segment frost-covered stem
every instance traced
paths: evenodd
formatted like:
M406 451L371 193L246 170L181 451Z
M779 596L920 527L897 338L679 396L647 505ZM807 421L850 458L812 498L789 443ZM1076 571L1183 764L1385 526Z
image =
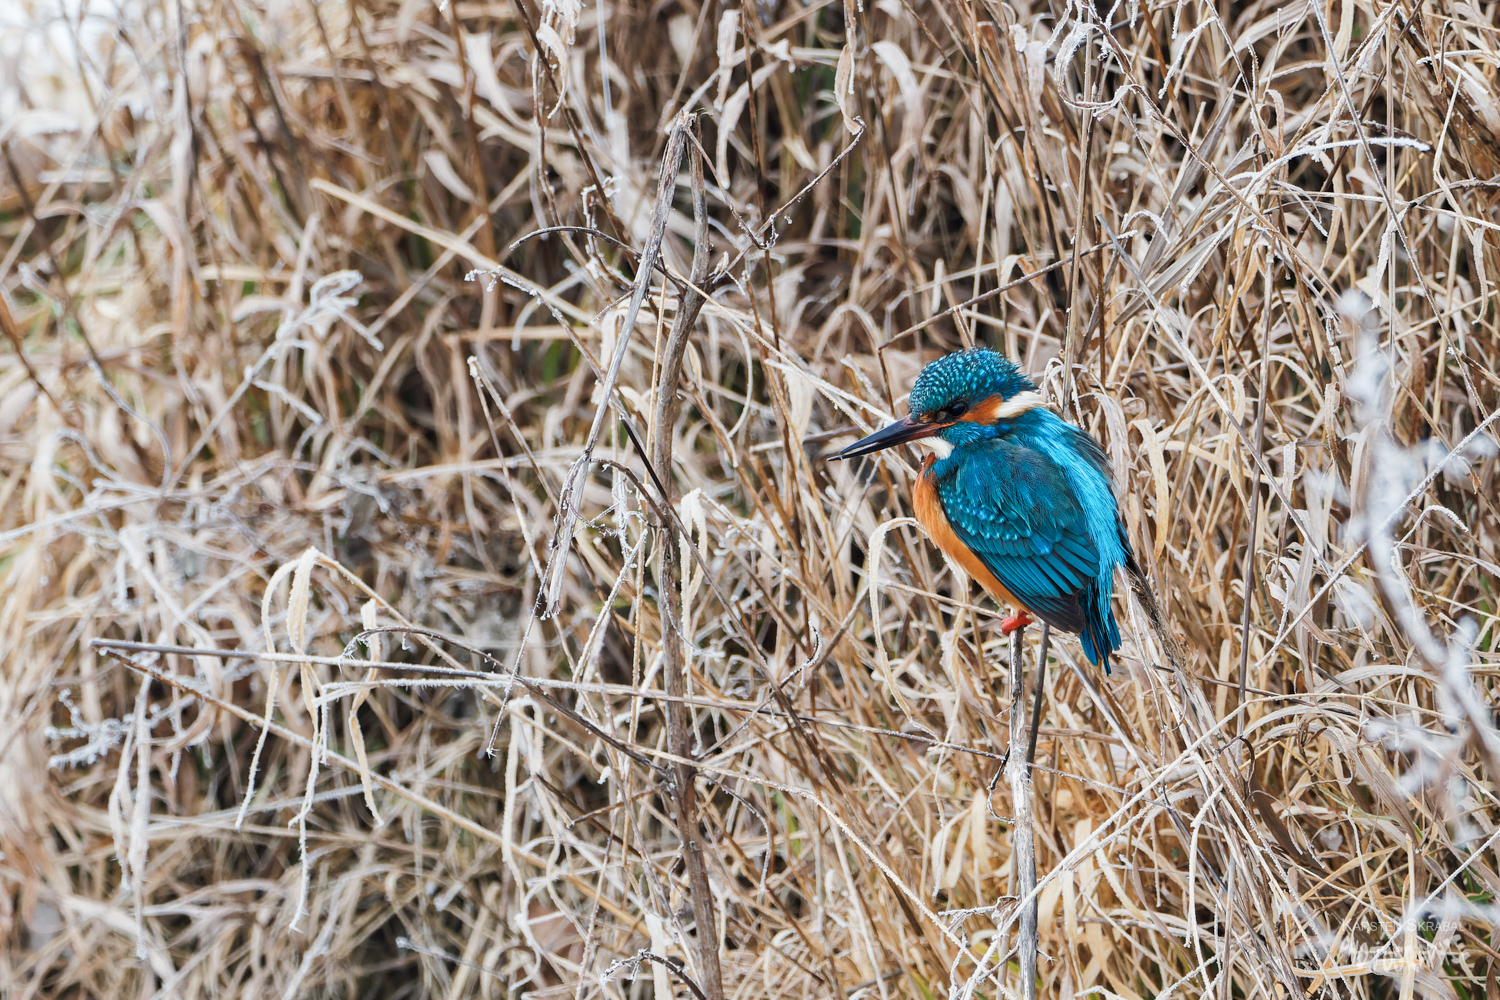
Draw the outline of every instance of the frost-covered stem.
M600 401L581 453L571 466L559 493L556 528L549 544L546 574L538 595L537 609L541 617L550 617L558 611L566 566L579 513L574 499L581 481L593 461L593 453L606 422L622 363L628 351L638 316L651 282L651 276L659 257L676 182L677 171L685 148L689 119L683 115L672 125L659 179L656 206L653 215L650 235L638 261L636 279L625 317L619 331L614 353L601 385Z
M1012 892L1021 907L1018 929L1018 954L1020 966L1021 996L1026 1000L1036 1000L1038 940L1038 908L1035 893L1037 877L1036 870L1030 762L1020 749L1028 746L1026 699L1023 684L1022 650L1024 629L1016 629L1010 636L1011 683L1010 748L1007 760L1007 780L1012 793L1014 882Z

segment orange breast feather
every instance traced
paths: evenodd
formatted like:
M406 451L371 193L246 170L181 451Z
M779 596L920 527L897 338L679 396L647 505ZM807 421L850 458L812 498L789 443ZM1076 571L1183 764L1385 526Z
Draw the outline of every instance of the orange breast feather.
M925 460L913 492L913 505L916 516L929 536L945 554L975 579L999 602L1019 609L1024 607L984 565L980 559L956 536L944 511L935 478L930 471L935 458L929 454Z

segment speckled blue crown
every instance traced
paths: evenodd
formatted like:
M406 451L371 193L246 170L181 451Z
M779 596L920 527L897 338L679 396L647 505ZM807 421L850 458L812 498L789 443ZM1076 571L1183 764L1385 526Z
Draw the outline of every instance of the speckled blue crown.
M933 413L941 410L958 400L973 402L995 395L1008 399L1023 391L1036 391L1036 386L1013 362L1000 353L986 349L973 349L950 354L931 362L922 369L910 393L909 410L914 415Z

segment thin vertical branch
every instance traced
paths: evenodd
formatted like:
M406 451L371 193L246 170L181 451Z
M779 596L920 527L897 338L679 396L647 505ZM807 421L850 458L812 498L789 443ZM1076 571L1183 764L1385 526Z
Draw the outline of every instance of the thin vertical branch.
M1032 712L1028 737L1026 761L1029 769L1034 762L1044 695L1047 657L1050 643L1050 624L1043 622L1037 657L1036 677Z
M1010 636L1011 697L1010 730L1010 750L1007 760L1007 778L1012 794L1014 883L1011 891L1022 907L1018 926L1021 996L1026 1000L1036 1000L1038 940L1038 905L1035 892L1037 879L1030 758L1035 749L1026 733L1027 714L1025 710L1024 671L1022 663L1023 629L1016 629ZM1025 759L1018 751L1022 745L1030 745ZM1041 686L1039 663L1038 695Z
M678 760L674 766L676 818L689 880L699 950L698 975L708 1000L723 1000L715 907L698 832L695 767L685 762L693 757L692 728L685 700L687 694L686 671L678 611L680 558L676 525L666 521L658 527L660 542L659 600L662 618L663 667L669 699L666 706L669 750ZM677 393L689 335L704 301L701 289L709 276L710 234L701 154L695 150L691 160L695 239L689 284L678 303L676 315L661 357L653 420L653 464L664 492L663 504L672 504L673 430L679 410ZM698 129L696 116L686 116L676 125L672 146L679 154L688 128Z

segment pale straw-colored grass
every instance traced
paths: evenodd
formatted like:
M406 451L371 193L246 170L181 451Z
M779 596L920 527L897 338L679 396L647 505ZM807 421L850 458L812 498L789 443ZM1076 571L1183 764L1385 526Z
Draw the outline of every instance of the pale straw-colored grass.
M1115 463L1129 533L1187 655L1172 671L1139 606L1118 598L1127 644L1112 675L1088 667L1072 637L1053 634L1032 790L1042 997L1496 997L1500 734L1494 726L1500 238L1500 6L1474 2L1199 3L776 2L724 5L380 0L12 0L0 29L0 982L4 996L993 997L1020 995L1007 653L991 603L940 557L908 516L914 453L829 465L830 450L897 414L922 363L971 342L1003 349L1034 374L1051 404L1096 433ZM680 385L675 408L654 398L663 377Z

